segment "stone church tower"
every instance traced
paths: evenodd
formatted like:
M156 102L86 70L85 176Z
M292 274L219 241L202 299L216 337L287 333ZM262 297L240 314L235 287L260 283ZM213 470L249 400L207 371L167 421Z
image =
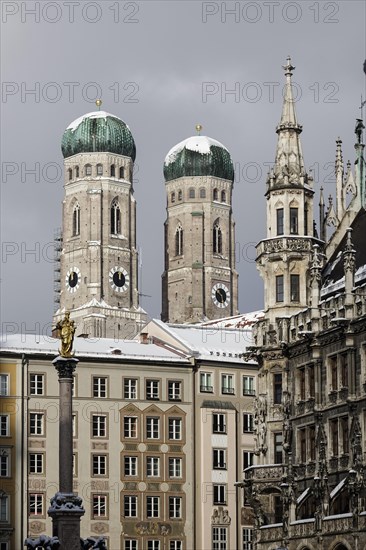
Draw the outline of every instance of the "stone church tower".
M238 277L235 267L235 249L234 223L232 213L232 195L234 174L233 165L229 152L221 143L206 136L196 135L185 140L171 149L165 159L164 172L167 197L167 218L165 224L165 268L162 278L162 321L176 323L193 323L208 319L215 319L237 314L238 296ZM202 128L197 124L197 131Z
M146 322L146 313L139 307L136 238L136 202L133 196L133 168L136 152L134 139L127 125L119 118L101 110L84 115L70 124L63 136L62 143L65 171L65 197L63 203L63 230L62 234L60 307L54 318L55 323L61 318L65 310L69 311L77 326L76 335L86 334L90 337L133 338Z

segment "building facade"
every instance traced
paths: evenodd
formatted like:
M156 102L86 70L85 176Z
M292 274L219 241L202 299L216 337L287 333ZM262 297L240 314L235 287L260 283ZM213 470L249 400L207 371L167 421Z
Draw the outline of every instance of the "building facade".
M341 140L337 140L335 171L336 175L336 204L331 199L326 212L322 192L320 202L320 240L314 230L311 216L313 189L310 179L301 179L305 173L301 159L300 128L297 123L291 92L291 74L294 68L288 58L285 70L287 83L281 122L277 130L279 136L275 166L267 181L267 222L268 238L257 245L257 263L265 285L265 316L255 327L255 343L250 356L259 360L258 395L255 402L255 429L257 464L247 469L243 485L255 515L255 549L272 550L279 547L291 550L349 550L364 548L366 544L365 457L365 417L366 405L365 382L366 319L366 259L364 239L366 228L365 197L365 165L362 139L363 123L358 119L356 127L356 159L354 173L349 162L345 172L342 159ZM333 227L333 233L328 240L326 235L328 226ZM286 195L293 195L297 202L288 201Z

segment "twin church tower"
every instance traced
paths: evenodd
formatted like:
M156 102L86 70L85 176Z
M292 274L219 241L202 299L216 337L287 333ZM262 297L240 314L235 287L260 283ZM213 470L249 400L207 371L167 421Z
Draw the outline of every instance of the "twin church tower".
M76 334L92 337L133 338L147 322L147 313L139 306L138 271L138 253L136 243L136 203L133 193L133 170L136 153L135 143L129 127L115 115L100 110L85 115L72 122L63 134L62 143L65 171L63 212L62 247L60 259L61 282L60 305L54 317L55 324L68 310L77 327ZM220 142L197 134L173 147L166 157L164 168L167 197L167 218L165 224L165 264L162 279L162 320L176 323L192 323L229 316L237 313L238 292L234 248L234 223L232 215L233 163L228 151Z
M147 321L147 315L139 305L138 274L138 256L136 244L136 202L133 195L133 169L136 153L134 139L128 126L119 118L103 111L97 111L78 118L66 129L62 141L62 149L65 160L65 193L63 212L60 307L54 317L56 323L67 309L77 324L77 334L92 337L133 338ZM164 174L167 198L167 216L164 235L165 255L162 283L162 320L171 323L194 323L228 317L238 313L238 276L235 266L235 239L232 200L234 169L230 153L219 141L200 135L201 125L196 126L198 134L179 143L168 152L164 164ZM300 139L302 127L297 121L292 93L291 75L294 68L289 57L285 69L284 101L280 123L277 127L278 140L275 163L267 178L267 237L257 245L257 265L264 282L266 315L270 327L279 315L289 315L308 304L310 297L308 274L312 255L314 234L313 221L313 181L305 170Z

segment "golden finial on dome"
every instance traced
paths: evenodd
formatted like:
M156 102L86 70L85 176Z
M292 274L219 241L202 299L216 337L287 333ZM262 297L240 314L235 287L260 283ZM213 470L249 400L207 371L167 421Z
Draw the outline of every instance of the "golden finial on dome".
M96 105L100 111L101 104L102 106L102 101L101 99L97 99L95 103L96 103Z
M199 136L202 129L203 128L201 124L196 124L195 128L197 132L197 133Z

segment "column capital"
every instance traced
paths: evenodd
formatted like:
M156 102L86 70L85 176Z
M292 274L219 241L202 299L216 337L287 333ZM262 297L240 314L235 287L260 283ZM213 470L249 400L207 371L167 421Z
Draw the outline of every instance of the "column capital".
M58 356L52 362L56 369L59 375L59 379L72 378L75 370L79 361L75 358L65 358Z

